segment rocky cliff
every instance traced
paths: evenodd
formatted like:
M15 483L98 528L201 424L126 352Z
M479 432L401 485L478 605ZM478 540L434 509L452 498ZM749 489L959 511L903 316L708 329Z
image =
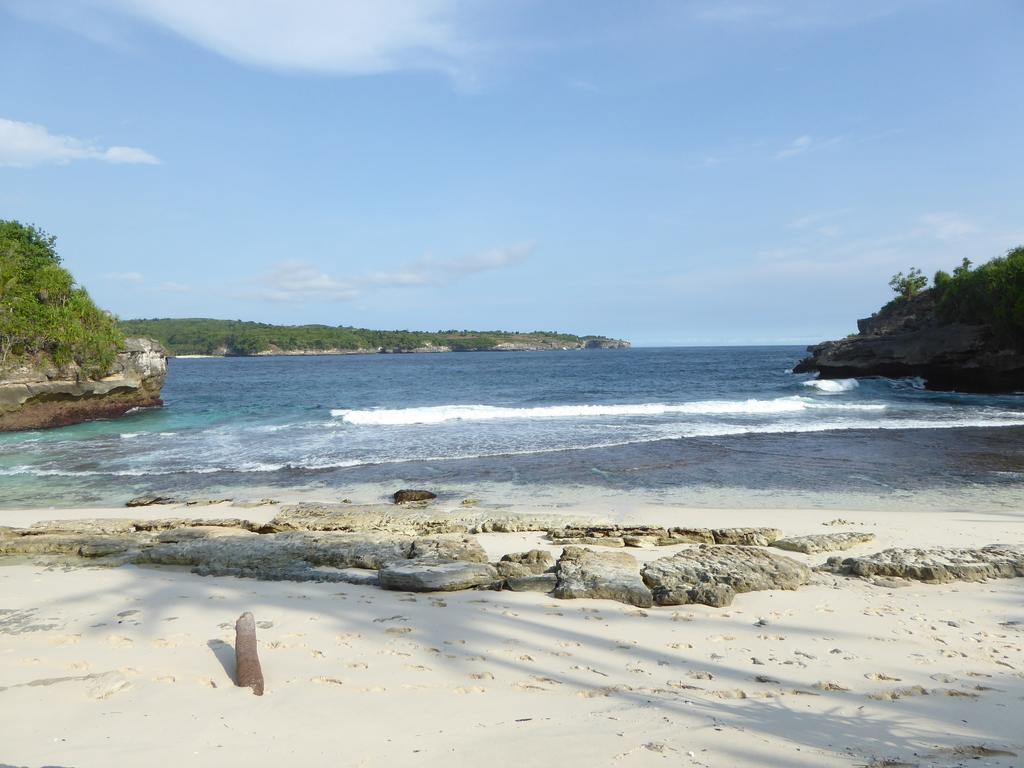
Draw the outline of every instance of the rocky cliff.
M0 432L64 426L90 420L120 416L130 409L163 405L160 396L167 372L167 354L159 344L149 339L133 338L126 340L124 348L107 375L101 378L85 378L76 366L72 365L61 370L47 361L35 360L14 365L0 372Z
M794 368L795 373L818 372L822 378L881 377L921 377L929 389L969 392L1011 392L1024 390L1024 350L1000 343L990 327L981 324L943 323L938 315L934 290L927 290L909 300L893 302L871 317L858 321L858 333L841 340L825 342L809 348L809 355Z

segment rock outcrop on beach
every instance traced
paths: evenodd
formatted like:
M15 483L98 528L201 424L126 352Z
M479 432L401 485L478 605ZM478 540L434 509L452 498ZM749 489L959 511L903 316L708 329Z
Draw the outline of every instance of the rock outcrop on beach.
M796 373L816 372L825 379L865 377L920 377L929 389L971 392L1004 392L1024 390L1024 350L1008 345L988 325L944 322L940 317L936 295L933 288L909 299L893 302L871 317L858 320L858 333L841 340L828 341L809 348L809 355L794 367Z
M562 527L548 531L548 536L552 543L563 545L619 547L670 546L682 544L726 544L760 546L767 546L783 535L779 529L765 527L729 528L710 529L702 528L646 526L606 524L587 524Z
M24 361L3 370L0 376L0 432L65 426L91 420L117 417L135 408L162 406L161 393L167 370L167 356L160 344L148 339L134 338L126 340L123 349L106 375L99 377L87 377L79 366L72 364L60 368L45 360Z
M608 599L641 607L650 607L653 603L651 593L640 577L640 566L632 555L622 552L599 552L577 547L566 547L558 562L555 574L557 582L552 593L554 597L566 599L583 598Z
M841 532L839 533L819 534L791 537L775 540L770 546L789 551L794 551L809 554L831 551L842 551L863 543L867 543L875 539L875 534L866 532Z
M806 564L772 551L772 544L808 554L867 542L872 534L845 532L784 538L776 528L669 529L582 521L567 528L564 517L471 510L444 511L413 507L302 504L284 508L271 522L259 523L241 518L98 518L41 521L27 528L0 527L0 557L22 558L49 565L118 567L126 564L185 567L202 576L230 576L268 581L341 582L414 592L452 591L478 588L540 592L562 599L607 599L639 607L699 604L723 608L738 594L761 590L793 590L809 582L812 571ZM975 549L891 549L862 557L832 558L817 570L858 577L943 582L1024 576L1024 548L1004 544ZM672 546L672 554L643 562L628 551L566 545L557 557L544 548L508 552L493 561L477 533L541 533L551 539L567 532L589 534L575 538L619 541L612 547L624 547L626 538L643 535L643 541L629 546Z
M701 545L649 563L643 568L643 581L652 590L654 602L659 605L677 605L697 603L718 607L729 606L736 594L753 591L775 589L793 590L808 582L811 573L808 567L790 558L774 554L760 547L725 545Z
M974 582L997 578L1024 577L1024 547L998 544L980 548L888 549L870 555L845 559L838 557L830 558L823 569L842 574L863 577L887 577L937 583L956 581L969 581Z

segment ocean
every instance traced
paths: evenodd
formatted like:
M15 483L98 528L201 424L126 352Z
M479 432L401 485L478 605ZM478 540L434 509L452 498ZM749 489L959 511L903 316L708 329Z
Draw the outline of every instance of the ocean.
M999 509L1024 507L1024 398L928 392L917 380L819 380L790 372L803 347L728 347L535 352L196 359L172 359L164 393L165 407L61 429L0 435L0 507L119 506L132 496L150 492L184 498L257 497L380 500L397 487L413 485L434 489L450 499L473 497L485 502L556 506L641 496L656 503L696 506L747 505L870 508L909 503L946 508Z

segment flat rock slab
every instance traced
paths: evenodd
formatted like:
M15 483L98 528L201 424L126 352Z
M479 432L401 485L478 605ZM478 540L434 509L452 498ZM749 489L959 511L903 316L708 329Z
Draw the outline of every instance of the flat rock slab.
M994 578L1024 577L1024 547L998 544L979 548L889 549L866 556L850 558L831 557L822 570L862 577L894 577L934 583L944 583L954 581L982 581Z
M557 564L555 573L557 581L552 596L559 598L586 598L609 599L641 607L650 607L653 603L652 595L640 576L640 566L633 556L624 552L597 552L577 547L566 547Z
M779 529L763 527L748 527L744 528L718 528L711 531L716 545L768 546L780 538L783 534Z
M460 562L434 563L413 561L389 565L381 569L378 574L380 587L391 590L418 592L455 591L493 584L499 580L498 570L486 563Z
M466 509L452 511L412 508L390 505L319 504L307 502L282 508L274 519L265 527L264 531L326 531L359 532L383 531L408 535L432 535L442 533L468 533L545 531L565 526L565 516Z
M517 577L508 577L505 581L505 587L511 591L524 592L532 592L549 593L557 586L557 576L553 573L542 573L527 576Z
M239 518L213 518L209 519L189 518L132 519L123 518L89 518L81 519L46 520L35 523L29 528L24 530L24 536L39 533L113 534L117 535L137 532L147 532L194 527L235 529L249 531L255 530L256 526L250 521Z
M647 563L642 573L644 583L651 589L655 603L659 605L675 605L697 603L718 607L729 605L736 593L773 589L792 590L808 582L811 573L809 568L801 563L758 547L723 545L702 545Z
M705 528L663 527L636 525L621 526L612 524L567 526L549 530L548 537L555 544L565 544L616 547L653 545L658 546L671 546L690 543L703 544L721 544L767 546L782 536L781 531L775 528L759 527L725 528L711 529Z
M839 533L819 534L783 538L772 542L770 546L789 551L794 551L809 554L831 551L839 551L849 549L856 545L873 541L875 537L874 533L860 532L837 532Z

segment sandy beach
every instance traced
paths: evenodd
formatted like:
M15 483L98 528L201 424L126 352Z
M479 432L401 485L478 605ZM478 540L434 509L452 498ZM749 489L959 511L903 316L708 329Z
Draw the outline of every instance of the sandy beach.
M0 567L0 699L3 703L0 765L122 765L344 765L541 764L745 766L1020 765L1024 742L1019 729L1024 680L1024 582L1018 579L938 585L910 582L898 588L821 572L798 591L762 591L739 595L727 609L695 605L643 609L607 600L559 600L543 594L484 590L412 594L350 584L275 582L198 575L168 567L73 568L6 559ZM792 535L859 529L878 538L845 554L863 554L894 546L971 546L1022 541L1019 515L811 510L689 510L643 509L642 522L724 526L773 525ZM44 519L153 515L269 519L277 508L241 509L221 505L205 508L4 511L2 523L22 527ZM255 614L267 693L262 698L234 685L234 620L245 610ZM489 556L532 548L561 552L538 533L478 535ZM628 550L642 561L668 554L660 547ZM814 566L826 556L785 553Z

